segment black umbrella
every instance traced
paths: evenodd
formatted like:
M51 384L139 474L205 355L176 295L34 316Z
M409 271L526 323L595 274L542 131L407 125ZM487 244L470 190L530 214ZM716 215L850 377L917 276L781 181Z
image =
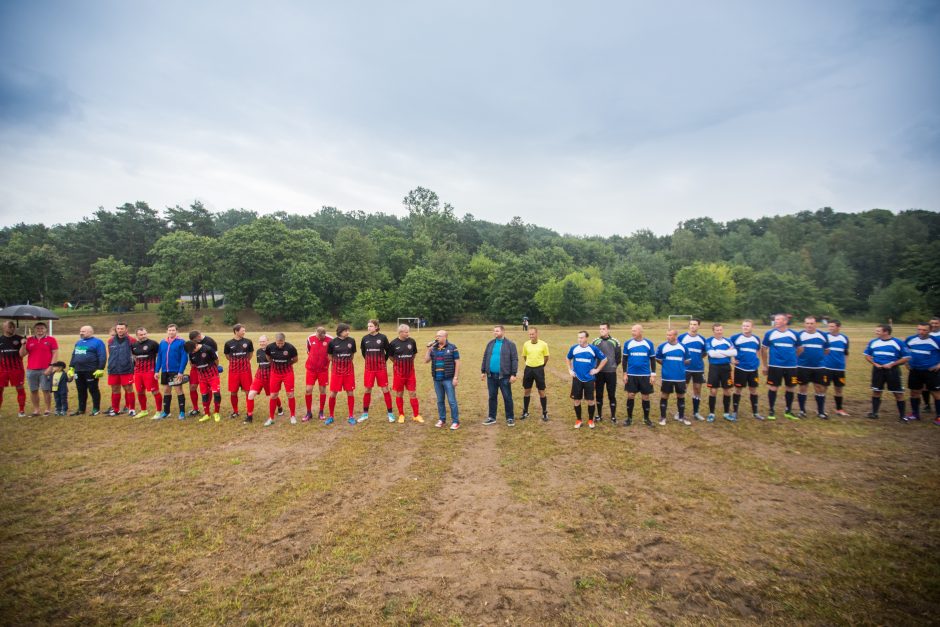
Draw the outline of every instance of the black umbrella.
M0 310L0 318L4 319L21 320L60 320L59 316L45 308L33 305L13 305Z

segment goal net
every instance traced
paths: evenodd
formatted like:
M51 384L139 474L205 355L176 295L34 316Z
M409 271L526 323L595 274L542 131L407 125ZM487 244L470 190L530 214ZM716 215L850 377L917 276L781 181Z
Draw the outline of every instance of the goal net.
M408 324L412 332L415 332L420 329L420 324L421 318L417 317L398 317L396 327L402 324Z
M688 314L670 314L668 317L668 327L669 329L673 328L673 319L682 320L688 321L692 319L694 315Z

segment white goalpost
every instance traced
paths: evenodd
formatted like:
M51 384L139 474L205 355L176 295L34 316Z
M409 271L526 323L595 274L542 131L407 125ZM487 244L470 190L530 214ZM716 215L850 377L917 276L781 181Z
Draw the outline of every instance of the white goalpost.
M397 320L396 327L403 323L408 324L412 332L415 332L420 329L420 317L398 317Z
M668 329L674 328L672 323L673 318L691 320L694 316L690 314L670 314L668 317Z

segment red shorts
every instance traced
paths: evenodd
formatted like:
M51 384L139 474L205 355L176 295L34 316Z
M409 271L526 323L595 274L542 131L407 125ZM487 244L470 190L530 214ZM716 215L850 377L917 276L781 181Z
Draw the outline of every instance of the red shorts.
M270 378L269 369L265 368L258 368L255 373L254 377L251 384L251 391L258 393L263 391L268 394L270 394Z
M388 377L387 370L383 369L384 370L366 370L364 373L364 388L368 389L373 387L376 385L379 387L388 387Z
M252 387L253 383L250 370L246 370L239 372L235 372L229 371L228 376L228 391L231 393L235 393L240 390L249 391Z
M107 380L107 384L111 386L131 386L134 382L134 374L108 374Z
M404 376L394 373L393 380L392 389L397 392L407 390L412 392L416 390L416 377L413 369L409 374Z
M331 392L345 391L350 392L354 391L356 386L354 373L351 372L344 375L332 374L329 383L329 388Z
M292 369L285 372L277 373L279 372L272 371L270 377L270 384L268 390L269 394L274 395L278 393L283 382L285 391L289 393L293 393L295 386L295 379L294 372Z
M306 385L311 386L315 385L326 386L329 380L329 373L328 369L324 369L316 371L306 369Z
M134 374L133 377L134 385L137 392L149 391L152 392L158 390L158 382L154 375L153 371L142 371Z
M215 366L210 366L206 368L198 370L198 378L199 392L204 395L210 392L216 393L220 391L220 380L218 371Z
M25 370L20 370L0 371L0 388L8 386L13 386L18 388L24 386Z

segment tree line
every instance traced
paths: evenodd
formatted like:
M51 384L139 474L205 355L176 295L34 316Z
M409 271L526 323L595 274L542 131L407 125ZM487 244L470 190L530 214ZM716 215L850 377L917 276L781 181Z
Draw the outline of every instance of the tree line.
M431 190L418 187L402 199L408 215L340 211L329 206L307 215L279 212L262 216L245 208L213 213L198 202L157 211L144 202L128 203L111 211L101 208L79 222L50 226L23 223L0 230L0 303L27 302L56 306L66 301L110 312L156 301L165 320L190 315L180 309L179 297L187 294L195 309L213 307L215 294L225 294L225 322L235 322L241 309L252 308L264 319L315 323L329 318L349 320L360 326L370 317L422 316L435 323L458 319L515 322L525 315L534 321L564 323L645 319L670 313L688 313L715 320L744 316L762 317L781 309L795 314L840 315L911 321L940 311L940 213L921 210L894 212L879 209L849 215L827 208L790 215L717 222L707 217L680 222L672 234L660 236L643 229L628 235L570 236L514 218L505 225L479 220L469 213L460 217Z

